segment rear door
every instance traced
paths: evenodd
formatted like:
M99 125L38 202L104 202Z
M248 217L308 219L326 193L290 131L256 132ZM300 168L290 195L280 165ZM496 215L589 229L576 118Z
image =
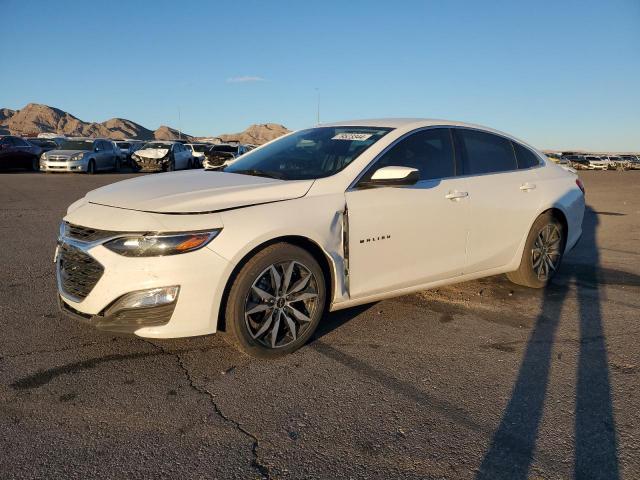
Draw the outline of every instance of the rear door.
M519 169L513 144L510 139L484 131L466 128L454 128L456 150L461 170L468 180L468 188L470 203L469 238L467 248L467 264L464 274L480 272L504 266L512 260L523 237L528 233L528 229L541 201L536 183L537 179L536 168L532 167Z
M364 188L355 187L345 192L348 212L349 282L350 297L355 298L404 288L461 275L465 264L465 248L469 210L465 178L457 178L451 135L449 128L427 128L413 133L399 141L380 156L364 175L362 181L366 181L378 169L385 166L407 166L420 170L420 181L413 186Z

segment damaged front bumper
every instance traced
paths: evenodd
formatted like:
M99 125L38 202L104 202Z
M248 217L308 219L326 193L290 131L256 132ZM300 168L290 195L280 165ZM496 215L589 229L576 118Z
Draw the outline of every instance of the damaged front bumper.
M135 166L138 170L143 171L153 172L162 171L166 171L170 161L169 157L157 158L149 158L137 156L132 156L132 160Z

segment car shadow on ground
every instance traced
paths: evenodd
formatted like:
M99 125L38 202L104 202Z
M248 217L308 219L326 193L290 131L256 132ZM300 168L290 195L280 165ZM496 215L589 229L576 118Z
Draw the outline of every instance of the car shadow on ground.
M613 409L607 350L602 318L601 289L609 277L615 284L640 285L640 276L617 271L614 279L601 267L596 240L598 221L597 213L587 206L583 223L583 236L576 248L580 258L589 260L565 264L559 274L543 294L541 309L529 338L516 381L509 400L476 476L478 480L508 479L513 480L529 478L529 470L535 454L537 437L547 395L554 343L564 304L570 290L570 284L575 283L579 320L579 345L575 399L574 439L574 478L598 478L619 479L618 443Z
M599 213L587 206L583 225L583 236L552 283L543 291L540 312L535 320L509 401L476 475L477 480L502 479L516 480L529 478L529 472L536 450L536 442L547 396L554 344L564 305L574 284L578 305L579 346L576 391L574 429L575 439L574 478L620 479L617 434L613 410L608 358L602 318L601 289L606 285L640 286L640 276L625 272L601 267L596 238ZM414 387L379 371L365 362L332 347L321 338L376 305L373 303L331 313L322 322L309 345L318 352L383 384L412 398L419 403L447 414L456 421L478 431L486 431L485 427L475 424L459 409L452 405L446 404ZM550 458L548 452L541 457Z

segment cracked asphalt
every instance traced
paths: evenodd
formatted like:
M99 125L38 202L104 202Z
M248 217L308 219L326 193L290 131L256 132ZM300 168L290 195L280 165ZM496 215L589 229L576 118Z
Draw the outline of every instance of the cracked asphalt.
M90 189L129 177L125 174L53 175L8 172L0 176L0 478L350 478L491 479L640 478L640 351L640 172L584 172L588 207L581 244L566 256L559 276L546 291L534 291L512 285L502 276L447 287L329 314L312 342L294 355L275 361L258 361L239 354L218 336L162 341L108 335L78 324L58 314L52 260L58 223L68 205Z

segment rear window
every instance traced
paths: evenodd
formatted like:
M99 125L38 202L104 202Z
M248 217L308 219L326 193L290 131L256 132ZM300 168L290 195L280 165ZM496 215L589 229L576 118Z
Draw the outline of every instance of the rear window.
M480 131L468 129L456 129L455 133L459 150L460 150L462 163L462 175L468 175L505 172L517 169L517 164L513 149L510 140L496 135Z
M515 142L512 142L516 154L517 164L519 169L525 169L534 167L539 165L540 161L538 157L529 149ZM555 155L554 158L558 158Z

